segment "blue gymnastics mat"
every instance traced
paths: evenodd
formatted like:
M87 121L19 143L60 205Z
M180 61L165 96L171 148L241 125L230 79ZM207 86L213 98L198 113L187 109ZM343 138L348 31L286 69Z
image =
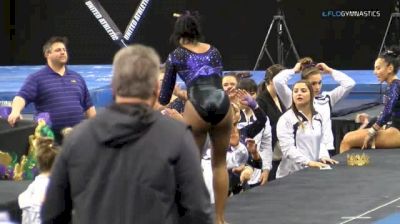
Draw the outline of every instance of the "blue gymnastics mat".
M96 107L104 107L112 102L111 90L110 86L112 74L112 65L68 65L69 68L81 74L86 81L94 103ZM0 66L0 101L8 101L12 100L28 75L37 71L43 67L43 65L38 65L36 66ZM383 92L384 86L379 83L374 75L372 70L341 70L356 81L357 85L347 97L349 99L371 99L374 101L378 100ZM334 88L338 85L329 75L323 75L323 90L330 90ZM258 83L263 80L265 72L263 71L249 71L253 79ZM291 85L301 78L297 74L293 79L289 81L289 85ZM30 104L24 112L29 113L33 113L33 108ZM183 82L178 78L178 83L184 88Z

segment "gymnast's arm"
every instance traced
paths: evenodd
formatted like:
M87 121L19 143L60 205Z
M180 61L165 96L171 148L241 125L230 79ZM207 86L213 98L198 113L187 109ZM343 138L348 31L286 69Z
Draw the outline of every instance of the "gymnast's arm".
M400 86L400 82L393 82L391 85L387 94L387 101L385 102L384 109L380 115L379 116L376 122L373 126L376 130L378 130L384 125L388 122L392 115L393 108L398 100L399 98Z
M171 54L170 54L166 62L166 69L164 78L162 84L159 99L160 104L165 105L167 105L170 101L175 86L176 80L177 71L176 71L172 62L172 58Z

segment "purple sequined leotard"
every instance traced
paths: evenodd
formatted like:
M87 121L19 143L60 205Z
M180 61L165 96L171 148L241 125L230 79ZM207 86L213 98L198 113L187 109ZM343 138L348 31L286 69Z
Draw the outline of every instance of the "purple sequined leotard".
M210 46L209 50L203 53L196 53L182 47L179 47L172 52L168 57L166 64L166 72L163 81L159 99L160 103L164 105L169 103L176 81L176 74L186 83L188 93L188 97L196 110L204 120L213 124L217 124L225 117L230 105L228 96L224 92L222 86L222 59L218 50L214 47Z
M400 91L400 80L396 79L395 78L389 86L388 84L387 90L384 96L384 109L381 114L380 114L376 123L380 126L381 126L385 125L388 121L392 121L392 122L391 126L396 128L400 130L400 97L399 99Z

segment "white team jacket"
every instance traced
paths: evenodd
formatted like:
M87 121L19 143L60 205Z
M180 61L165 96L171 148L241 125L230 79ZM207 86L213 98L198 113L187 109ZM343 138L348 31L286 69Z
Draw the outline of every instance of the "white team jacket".
M248 152L246 146L239 142L240 143L236 146L230 146L227 152L226 156L227 168L228 170L233 168L238 167L243 164L246 164L248 159Z
M323 91L319 96L315 96L314 103L315 108L322 116L325 119L328 126L328 131L325 132L326 137L323 143L328 150L334 150L334 140L332 131L331 116L331 112L334 105L344 97L352 90L355 85L355 81L351 78L342 72L333 69L332 74L332 78L339 83L339 86L334 89L330 91ZM273 83L275 87L276 91L286 108L290 108L292 101L292 92L288 85L288 81L295 75L294 69L284 69L273 78Z
M255 142L257 145L257 149L259 153L262 160L262 170L266 170L270 171L272 167L272 156L273 152L272 147L272 139L271 126L269 120L268 116L266 121L265 126L254 138ZM243 127L252 123L249 118L246 117L246 122L240 122L237 126L239 130L243 128ZM253 114L252 119L256 121L256 118Z
M276 176L280 178L303 168L311 161L318 161L320 158L325 157L329 158L329 154L326 147L321 147L321 143L328 136L324 134L327 130L328 126L325 118L324 120L319 112L313 115L311 122L302 114L297 118L292 109L290 109L279 118L277 125L277 135L283 156L282 155L282 160L278 168ZM304 122L300 125L299 120Z

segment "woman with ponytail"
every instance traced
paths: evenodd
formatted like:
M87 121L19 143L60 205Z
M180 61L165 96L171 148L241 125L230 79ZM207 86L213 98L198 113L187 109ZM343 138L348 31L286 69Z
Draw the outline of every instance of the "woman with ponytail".
M384 96L384 109L380 114L376 122L368 129L361 129L347 133L341 142L340 151L341 153L353 148L400 148L400 90L400 81L397 76L398 69L400 65L400 47L391 47L390 49L379 55L374 64L374 72L379 82L383 83L383 82L387 83L387 90Z

